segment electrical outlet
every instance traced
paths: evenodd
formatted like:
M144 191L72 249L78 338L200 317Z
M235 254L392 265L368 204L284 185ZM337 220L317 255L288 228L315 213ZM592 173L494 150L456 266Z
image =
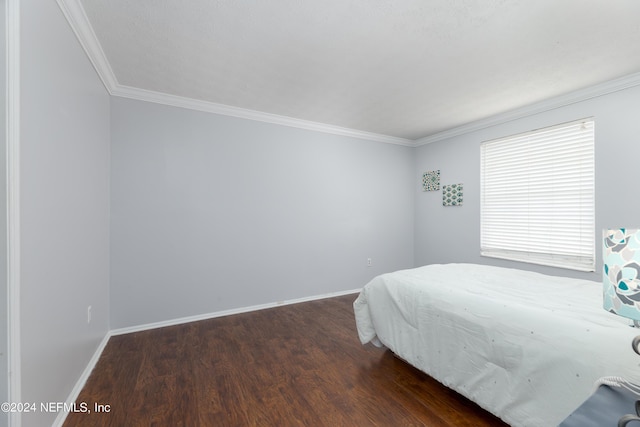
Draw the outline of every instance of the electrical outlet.
M371 258L367 258L367 266L370 267L372 266L372 260Z
M87 308L87 323L90 324L91 322L91 318L92 312L91 314L92 307L90 304Z

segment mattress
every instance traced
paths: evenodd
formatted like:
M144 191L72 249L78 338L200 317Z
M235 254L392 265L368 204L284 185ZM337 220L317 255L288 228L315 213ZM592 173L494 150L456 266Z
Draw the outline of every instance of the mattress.
M630 343L640 330L629 326L629 321L605 311L602 307L602 286L600 282L552 276L520 270L470 264L437 264L378 276L365 286L354 303L354 308L359 338L363 344L371 342L385 346L407 362L470 399L513 426L556 426L590 396L598 379L605 376L620 376L640 384L640 358L632 351Z

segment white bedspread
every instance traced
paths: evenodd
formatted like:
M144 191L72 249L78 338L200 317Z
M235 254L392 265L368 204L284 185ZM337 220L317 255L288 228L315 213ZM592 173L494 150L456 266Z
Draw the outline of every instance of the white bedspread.
M604 376L620 376L640 384L640 357L632 351L631 341L640 331L629 326L629 321L602 310L602 285L598 282L549 276L520 270L468 264L433 265L381 275L366 285L354 303L354 308L360 341L364 344L376 339L412 365L467 397L513 426L556 426L590 395L597 380Z

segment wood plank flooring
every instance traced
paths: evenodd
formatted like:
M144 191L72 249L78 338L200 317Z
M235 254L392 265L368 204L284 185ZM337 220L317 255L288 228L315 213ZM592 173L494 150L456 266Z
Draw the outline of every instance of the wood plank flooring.
M343 296L112 337L77 400L78 409L83 401L91 413L71 412L63 426L177 426L450 426L500 427L507 425L471 402L395 357L391 352L368 345L363 347L358 341L352 306L357 295ZM95 412L95 404L108 405L109 412Z

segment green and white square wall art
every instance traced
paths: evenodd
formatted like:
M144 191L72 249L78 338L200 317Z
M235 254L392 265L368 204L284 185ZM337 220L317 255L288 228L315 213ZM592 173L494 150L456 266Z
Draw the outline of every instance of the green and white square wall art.
M463 203L463 184L453 184L449 185L442 185L443 199L443 206L461 206Z
M430 171L424 173L422 177L423 191L436 191L440 189L440 170L436 170Z

